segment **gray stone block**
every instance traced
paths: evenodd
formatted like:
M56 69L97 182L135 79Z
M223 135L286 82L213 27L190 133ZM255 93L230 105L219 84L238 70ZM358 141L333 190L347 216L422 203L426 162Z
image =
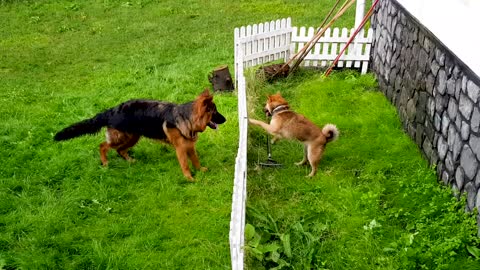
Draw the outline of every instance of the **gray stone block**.
M473 82L474 81L469 80L467 83L467 94L474 103L475 103L479 100L478 99L480 92L480 87Z
M477 190L477 191L475 203L475 207L480 210L480 189Z
M449 148L452 152L452 159L453 157L454 161L458 161L460 153L463 148L464 143L458 133L459 132L454 132L456 133L452 136L454 137L451 147L451 149L449 144Z
M410 122L414 122L415 121L416 113L416 108L415 99L413 98L407 102L407 115L408 119Z
M398 41L402 42L402 37L403 25L399 23L397 23L397 26L395 28L395 34L394 39L398 40Z
M464 145L460 156L460 164L462 167L465 173L466 179L467 177L468 181L472 180L475 176L478 168L478 163L474 153L473 153L471 149L468 145Z
M443 136L447 137L448 135L448 129L450 125L450 121L451 122L446 112L445 111L442 115L442 119L441 132Z
M452 76L453 74L453 78L454 80L458 80L461 76L462 75L461 72L462 74L460 67L457 65L455 65L453 71Z
M433 74L432 73L428 73L426 81L426 90L431 96L433 93L435 82L435 78Z
M457 130L461 130L461 125L462 121L461 117L457 117L454 122L457 129Z
M464 75L462 78L462 92L465 93L467 92L467 84L468 80L467 76Z
M450 176L448 172L444 171L441 174L441 178L444 184L447 185L449 184L450 180Z
M447 142L444 138L443 136L440 136L438 140L437 146L438 156L439 154L439 158L442 162L444 160L448 150L448 146Z
M457 187L459 187L460 191L462 187L463 188L464 181L465 175L464 171L462 167L458 167L456 170L455 175L455 182Z
M437 76L436 88L438 92L442 95L444 95L446 91L446 73L444 69L440 69Z
M460 139L460 135L457 131L454 125L450 125L448 129L447 141L449 148L450 151L453 151L454 143L456 138L458 138L459 141Z
M427 136L424 141L422 147L422 149L426 157L431 157L433 152L433 150L431 142Z
M447 94L453 97L455 96L455 92L456 82L453 78L452 78L448 79L448 80L446 84Z
M476 136L478 135L471 134L469 141L469 143L470 147L477 158L478 159L480 159L480 137Z
M448 115L450 119L456 119L458 111L458 105L455 99L451 98L449 100L447 111Z
M440 68L440 65L435 60L433 61L432 61L430 66L432 73L433 76L436 77L438 72Z
M424 126L420 124L418 124L416 128L416 132L415 139L416 144L421 147L423 142L424 134Z
M476 195L476 190L473 182L468 182L465 186L464 190L467 194L467 205L466 210L468 211L472 211L475 206Z
M462 120L461 132L461 136L462 140L467 141L469 139L470 131L470 126L467 122L463 121Z
M455 169L455 168L451 152L447 152L447 154L445 160L445 167L446 169L449 173L453 173Z
M471 114L473 109L473 105L472 101L465 95L463 94L460 95L459 105L459 109L462 115L468 120L470 120Z
M475 132L479 132L480 124L480 111L478 106L475 106L474 110L473 108L473 113L471 119L470 126L472 131Z
M437 48L435 50L435 58L438 63L440 66L444 66L445 64L445 53Z
M475 184L476 188L480 188L480 173L477 172L477 174L475 180ZM477 204L478 207L480 204ZM478 195L477 198L478 200ZM480 211L480 207L479 208Z
M459 96L461 91L462 79L457 79L456 82L455 89L455 93L454 95L456 100L459 100Z
M434 126L436 131L440 132L442 129L442 118L439 113L435 113L434 118Z

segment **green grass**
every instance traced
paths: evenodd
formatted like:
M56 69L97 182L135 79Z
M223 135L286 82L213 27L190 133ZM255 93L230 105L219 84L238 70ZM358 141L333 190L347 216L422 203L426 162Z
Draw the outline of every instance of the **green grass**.
M100 166L98 147L104 135L88 136L61 143L52 142L53 134L68 125L131 98L153 98L181 103L192 99L208 85L207 74L218 65L228 64L233 72L233 27L289 17L296 26L317 26L335 1L263 1L164 1L64 0L42 1L0 0L0 152L2 164L0 171L0 269L230 269L228 240L233 174L238 135L236 95L231 93L217 94L215 98L219 111L227 117L227 122L216 132L209 130L202 134L197 145L202 164L210 168L208 172L195 174L198 183L188 184L182 175L172 148L144 139L131 152L137 163L129 164L112 152L108 169ZM274 146L274 157L286 165L282 170L255 170L255 161L265 159L265 136L260 130L251 130L249 204L260 217L269 212L273 218L264 225L253 220L254 210L249 210L249 220L259 232L271 227L290 237L292 258L287 258L298 270L319 264L332 269L408 266L417 260L408 250L432 251L430 258L469 263L464 246L475 244L471 239L472 220L459 214L462 210L446 191L439 191L432 174L409 139L402 133L394 110L375 89L372 78L345 74L334 80L320 81L309 75L266 87L265 92L281 90L296 108L319 123L335 122L342 132L340 140L329 146L317 177L311 180L304 179L309 169L295 167L290 164L301 157L301 149L296 143L280 142ZM337 26L352 26L353 9L338 21ZM404 250L405 240L418 230L428 234L416 234L411 249ZM362 228L374 219L383 226L368 233ZM411 182L408 177L427 180L428 188L419 182ZM261 263L249 261L251 268L264 267ZM443 203L452 208L445 219ZM433 245L439 238L448 246ZM445 256L447 251L458 252L457 256ZM416 218L415 229L406 230ZM448 231L451 241L443 241ZM454 228L452 222L463 224ZM438 198L438 202L424 197Z
M317 25L334 0L326 1L326 6L318 5L317 1L169 1L141 0L137 1L91 0L16 1L0 0L0 116L0 152L2 163L0 171L0 268L9 269L226 269L230 268L228 238L234 165L238 136L236 95L231 93L217 94L215 98L219 111L228 118L218 132L208 130L200 136L197 148L203 165L209 167L209 172L196 174L197 184L188 184L183 177L172 148L144 139L133 149L132 155L138 162L129 164L111 152L109 168L102 168L99 161L98 146L103 139L103 134L78 138L68 142L54 143L53 134L68 125L131 98L153 98L181 103L191 100L206 87L210 86L206 76L218 65L228 64L233 73L233 27L277 19L290 16L297 25ZM353 10L340 24L353 21Z
M354 72L344 71L323 79L316 73L302 72L291 79L278 82L271 85L254 82L250 76L251 86L249 90L251 115L261 119L265 118L261 110L268 94L280 91L290 103L292 109L305 115L319 125L335 123L340 131L339 140L328 145L317 175L310 179L305 177L310 171L309 166L297 167L293 163L302 159L303 147L296 141L278 141L272 147L273 158L284 165L279 169L258 167L258 162L266 159L266 136L263 130L250 125L248 207L247 215L249 226L247 237L249 243L248 264L250 269L267 268L285 266L289 269L457 269L478 269L480 263L475 215L464 213L465 201L457 201L450 190L437 182L434 169L429 168L415 144L403 131L395 109L377 89L376 82L372 75L360 76Z

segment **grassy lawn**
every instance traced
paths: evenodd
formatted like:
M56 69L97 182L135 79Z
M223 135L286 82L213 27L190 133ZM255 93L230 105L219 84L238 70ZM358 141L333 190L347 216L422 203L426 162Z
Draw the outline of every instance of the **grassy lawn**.
M335 1L296 0L206 1L141 0L137 1L93 0L14 1L0 0L0 156L0 269L230 269L228 240L234 161L237 149L236 94L219 92L214 98L218 108L228 121L216 132L208 130L200 136L197 148L202 163L210 171L195 174L196 184L187 183L182 175L172 148L143 138L131 153L137 163L129 164L111 151L109 168L100 167L98 147L105 135L88 136L61 143L54 143L53 134L66 126L131 98L151 98L181 103L191 100L209 84L206 75L218 65L228 64L233 72L233 27L292 16L293 25L317 26ZM346 72L324 81L309 73L301 74L293 80L259 87L258 94L281 90L294 107L318 123L331 122L337 124L341 132L340 140L328 146L317 177L305 180L308 169L295 167L291 164L301 157L301 147L293 142L280 142L274 146L274 158L285 164L281 170L256 169L256 162L265 158L265 134L251 128L249 186L249 223L263 236L262 243L283 243L277 253L295 269L324 268L334 269L413 268L422 266L469 265L475 261L464 248L478 245L473 238L475 227L473 218L463 215L463 207L452 200L449 192L437 185L434 176L410 140L403 134L394 110L376 90L372 77L362 77ZM276 266L275 254L250 248L248 265L252 269ZM353 8L335 24L349 27L353 21ZM261 262L255 258L253 252L265 256ZM255 111L260 116L261 97ZM292 252L284 248L288 241Z
M273 158L284 165L279 169L258 167L258 163L266 160L266 136L262 129L250 126L249 154L248 203L247 215L248 265L253 269L286 266L292 269L479 269L479 240L476 236L477 229L474 215L464 213L464 201L456 201L449 189L437 183L434 169L430 168L415 145L403 131L395 109L377 89L376 82L371 75L362 76L350 71L336 73L325 79L314 73L304 71L291 79L272 84L251 83L249 91L251 114L260 119L265 119L262 109L267 95L279 91L290 103L292 109L305 115L318 124L335 123L341 132L338 141L328 144L317 175L310 179L305 177L310 171L309 166L298 167L292 163L302 160L303 148L298 142L278 141L272 147Z
M2 162L0 172L0 269L47 269L230 269L228 240L234 161L237 149L236 95L231 93L217 94L215 98L219 111L227 117L227 122L216 132L209 130L200 135L197 149L202 163L210 171L196 174L197 183L189 184L184 180L172 148L144 139L133 149L132 156L138 161L130 165L111 151L109 168L101 168L97 148L105 135L88 136L61 143L53 143L53 134L68 125L131 98L153 98L181 103L191 100L206 87L210 86L206 75L218 65L229 64L233 73L233 27L291 16L298 25L317 25L333 0L324 7L313 1L148 1L100 1L90 0L18 1L0 0L0 116L0 152ZM350 21L351 16L339 23Z

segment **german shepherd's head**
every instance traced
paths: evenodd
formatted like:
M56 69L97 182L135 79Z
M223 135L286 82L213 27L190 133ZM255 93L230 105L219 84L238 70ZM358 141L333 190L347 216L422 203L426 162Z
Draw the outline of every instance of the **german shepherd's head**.
M193 115L195 130L204 131L207 126L213 129L217 129L218 124L223 124L226 120L224 116L218 112L215 104L213 101L213 95L210 94L209 89L205 89L195 100L193 106Z
M267 116L272 116L275 110L276 109L281 107L288 108L288 102L281 96L280 92L276 92L278 93L271 95L267 97L267 101L265 106L264 108L264 112L265 112Z

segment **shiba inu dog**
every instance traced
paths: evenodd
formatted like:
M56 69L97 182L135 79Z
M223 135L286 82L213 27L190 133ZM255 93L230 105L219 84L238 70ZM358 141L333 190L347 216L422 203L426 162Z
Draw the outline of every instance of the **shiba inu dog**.
M271 116L270 124L254 119L249 119L250 123L261 127L266 131L273 136L272 143L279 139L294 139L304 143L304 157L300 162L294 163L297 165L305 165L308 161L311 167L311 171L308 177L312 177L316 174L318 165L322 157L327 143L331 142L337 139L339 135L339 131L335 125L331 124L327 124L321 129L304 116L291 110L287 101L282 97L280 93L277 93L268 97L264 110L267 116Z

